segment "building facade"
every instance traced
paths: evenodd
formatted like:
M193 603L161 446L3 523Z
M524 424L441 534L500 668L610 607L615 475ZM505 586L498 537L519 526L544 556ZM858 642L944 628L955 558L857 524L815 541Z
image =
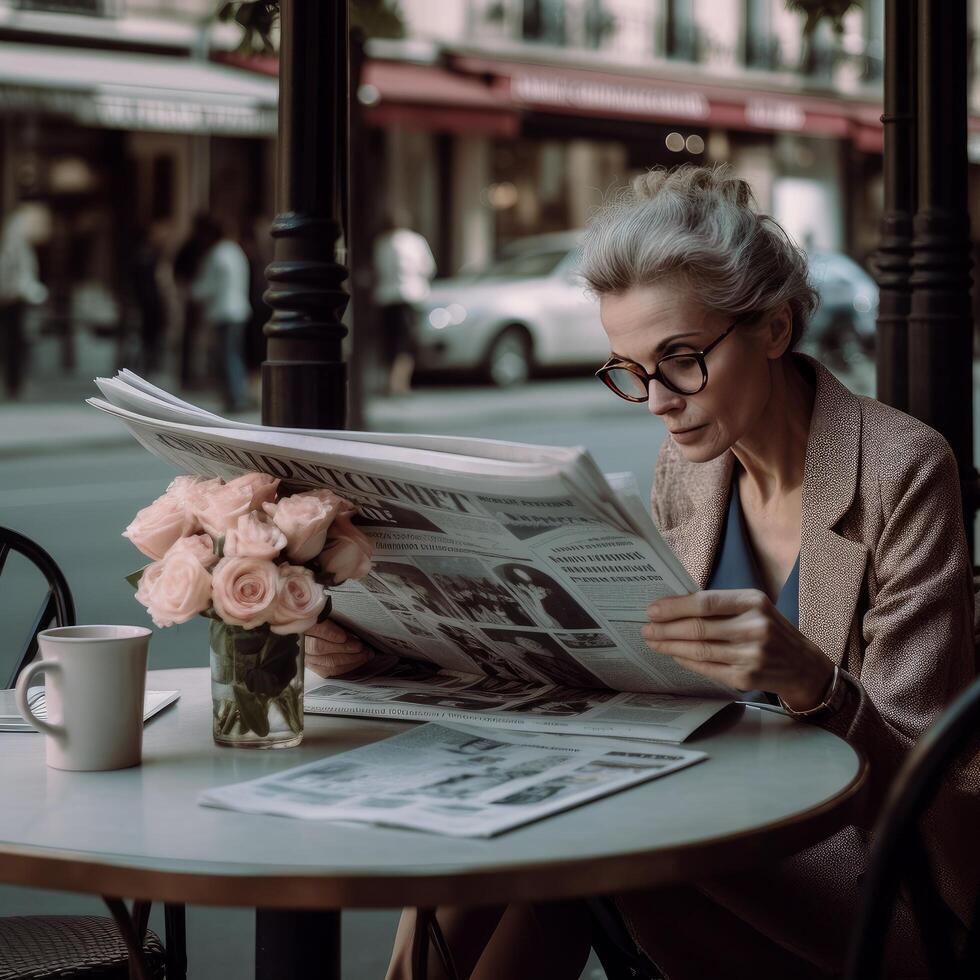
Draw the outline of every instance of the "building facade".
M42 277L51 295L44 313L47 321L112 333L130 321L143 254L156 254L165 273L198 211L216 215L237 238L249 237L272 217L277 87L275 80L216 62L216 57L240 43L239 28L214 22L215 4L205 0L0 0L0 218L22 199L48 211L52 233L38 249ZM167 275L159 282L172 320L179 305Z
M881 194L881 125L883 0L869 0L847 13L839 36L824 22L807 45L801 15L786 10L781 0L564 0L402 0L406 39L373 43L359 98L369 124L384 128L383 172L378 175L391 206L415 210L417 226L433 241L444 273L483 263L500 245L523 235L581 227L598 204L633 175L655 165L728 162L751 181L758 200L802 245L848 252L863 260L876 244ZM424 93L442 89L439 104ZM492 96L491 106L480 105L480 94Z

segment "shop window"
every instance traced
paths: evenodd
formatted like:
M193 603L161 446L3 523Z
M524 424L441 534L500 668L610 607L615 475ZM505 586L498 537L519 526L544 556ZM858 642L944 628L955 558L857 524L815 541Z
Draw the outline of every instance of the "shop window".
M524 40L535 41L559 45L565 44L565 7L564 0L524 0L522 20L522 35Z
M35 11L57 12L103 16L116 16L122 13L123 0L15 0L14 5L17 9Z
M884 17L883 0L865 0L864 13L864 36L865 40L864 61L862 76L865 81L878 82L883 78L884 60Z
M700 33L694 21L691 0L666 0L664 7L664 22L663 26L664 52L667 57L680 60L697 61L700 55Z
M828 18L821 18L810 31L803 31L799 68L800 73L813 79L826 83L832 83L835 68L841 56L840 38L836 34Z
M744 0L743 13L743 59L746 67L768 70L777 70L781 65L781 54L778 40L773 31L772 18L772 0Z
M595 50L604 47L608 39L615 33L617 26L617 19L610 11L602 0L587 0L583 13L583 31L585 47Z

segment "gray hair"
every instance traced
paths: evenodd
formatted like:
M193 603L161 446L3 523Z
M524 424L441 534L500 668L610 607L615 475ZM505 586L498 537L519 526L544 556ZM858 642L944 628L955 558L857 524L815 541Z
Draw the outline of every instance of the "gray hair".
M758 318L788 304L792 315L791 349L798 343L819 299L807 278L807 258L772 217L755 210L750 186L726 165L705 168L687 164L672 169L656 168L636 178L629 189L601 208L593 217L583 241L580 271L591 291L598 295L622 293L635 286L670 283L689 289L706 308L737 318Z

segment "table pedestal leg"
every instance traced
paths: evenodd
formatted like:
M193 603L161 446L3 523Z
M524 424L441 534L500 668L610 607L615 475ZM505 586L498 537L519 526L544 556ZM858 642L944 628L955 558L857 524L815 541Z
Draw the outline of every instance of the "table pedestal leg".
M314 911L303 910L257 909L255 943L255 980L340 980L340 930L341 914L339 910Z

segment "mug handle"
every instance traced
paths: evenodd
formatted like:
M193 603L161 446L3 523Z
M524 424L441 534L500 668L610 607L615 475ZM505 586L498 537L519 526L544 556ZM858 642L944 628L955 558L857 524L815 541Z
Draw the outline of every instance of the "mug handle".
M20 674L16 683L16 701L20 712L24 719L35 726L41 732L54 737L63 737L66 732L64 726L52 724L36 717L31 710L27 699L28 687L34 676L44 671L61 671L61 664L40 660L28 665Z

